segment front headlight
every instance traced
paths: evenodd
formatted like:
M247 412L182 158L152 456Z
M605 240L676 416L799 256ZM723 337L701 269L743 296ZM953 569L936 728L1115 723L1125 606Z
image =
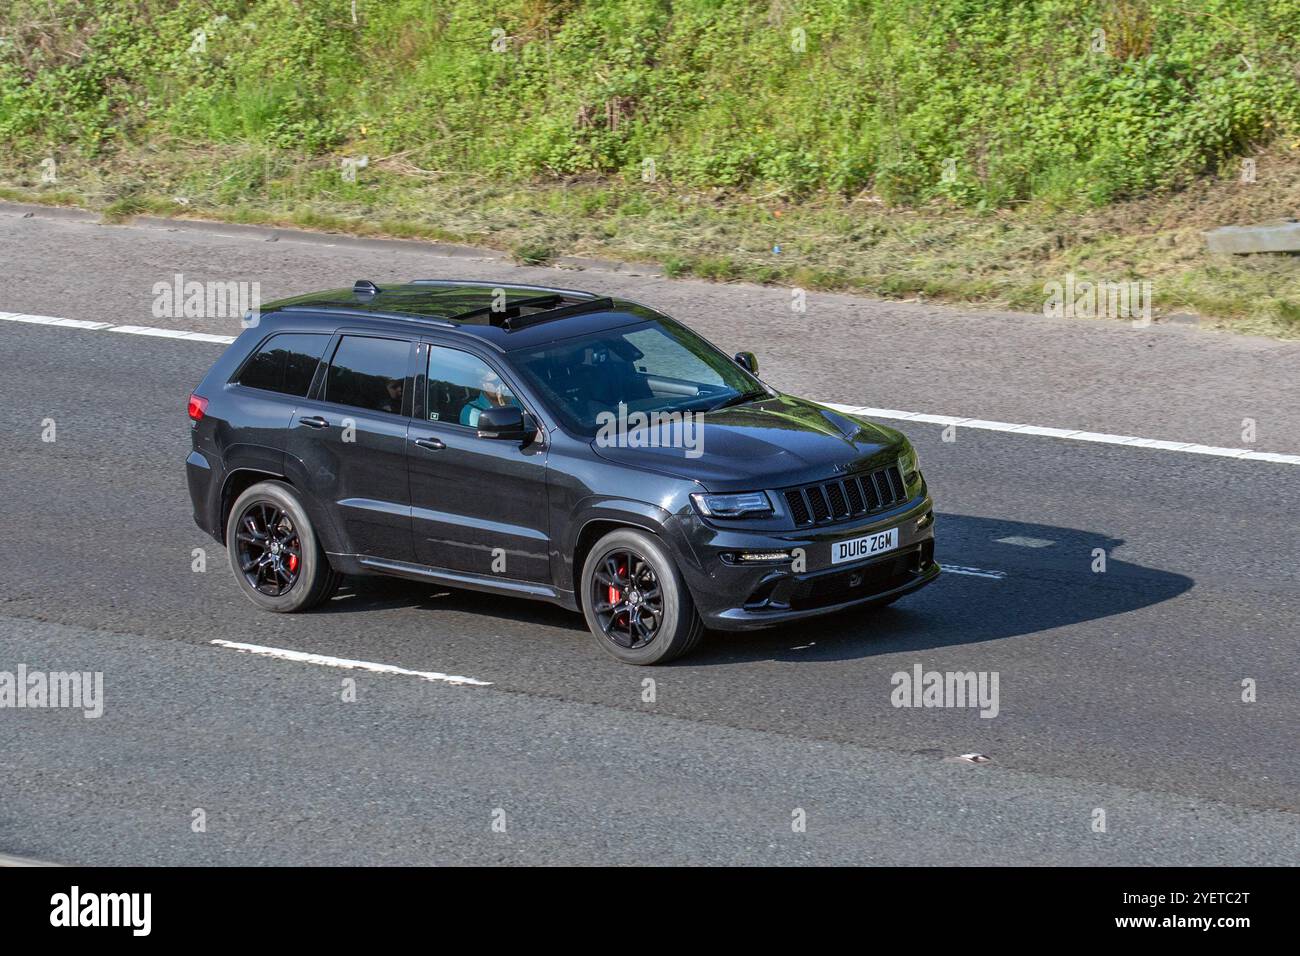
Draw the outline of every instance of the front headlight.
M733 518L768 515L773 514L773 506L765 491L727 494L693 493L690 497L696 508L705 516L717 518Z
M899 459L899 467L905 483L909 488L919 477L919 455L909 442L905 446L904 452Z

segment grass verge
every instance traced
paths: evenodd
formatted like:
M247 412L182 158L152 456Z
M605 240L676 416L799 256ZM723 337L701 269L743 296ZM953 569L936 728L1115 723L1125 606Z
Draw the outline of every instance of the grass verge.
M477 245L508 252L520 263L543 264L563 255L658 263L669 276L749 282L1004 310L1040 312L1048 295L1045 286L1073 274L1078 281L1150 281L1156 320L1178 314L1198 315L1203 327L1300 339L1300 262L1293 255L1219 256L1205 251L1204 229L1284 218L1300 210L1300 144L1277 143L1257 157L1255 182L1208 175L1179 190L1090 210L1059 208L1039 202L984 214L938 202L916 208L892 208L877 200L816 197L796 202L739 191L675 189L597 177L511 182L419 169L399 159L377 158L346 182L335 161L252 147L190 148L176 142L116 154L111 163L63 163L57 184L41 184L39 169L0 168L0 198L91 208L116 223L144 213Z

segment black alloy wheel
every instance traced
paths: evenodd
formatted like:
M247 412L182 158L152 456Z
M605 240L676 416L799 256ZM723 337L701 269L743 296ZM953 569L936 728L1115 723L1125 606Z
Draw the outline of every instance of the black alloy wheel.
M592 608L605 637L622 648L632 650L643 648L652 642L658 634L664 618L664 596L653 567L642 555L630 550L619 550L607 554L593 576L592 589Z
M302 547L298 532L289 513L273 501L256 500L247 504L239 518L236 531L237 554L241 571L251 587L259 593L272 597L282 597L297 584L302 561Z

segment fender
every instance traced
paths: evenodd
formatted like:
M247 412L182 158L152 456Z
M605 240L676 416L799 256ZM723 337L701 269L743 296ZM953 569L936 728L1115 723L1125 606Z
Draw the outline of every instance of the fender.
M271 478L285 478L279 455L273 460L264 456L254 455L245 457L232 463L227 460L219 477L219 482L214 480L214 493L209 496L207 504L207 517L209 525L218 541L225 543L225 521L224 508L231 484L244 473L251 472ZM264 452L271 452L275 450L262 448L257 450Z
M668 541L679 554L692 554L691 549L671 520L673 516L667 509L646 502L609 496L593 495L578 501L567 524L565 537L556 543L557 553L553 553L555 578L558 588L576 592L577 581L582 569L574 567L574 554L585 530L594 522L611 522L644 530Z
M225 528L222 511L226 493L232 480L239 472L254 471L283 477L282 451L273 447L248 443L236 443L220 449L221 457L214 462L209 461L209 467L215 464L209 477L209 489L204 498L204 529L224 544Z

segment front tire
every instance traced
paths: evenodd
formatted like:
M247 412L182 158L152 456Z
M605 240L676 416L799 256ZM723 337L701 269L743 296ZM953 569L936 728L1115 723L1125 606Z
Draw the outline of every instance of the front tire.
M251 486L239 496L231 507L226 528L226 541L231 567L241 591L261 609L279 613L304 612L329 597L343 577L331 567L302 504L291 486L279 481L265 481Z
M694 650L704 632L703 622L673 560L657 537L639 530L619 529L602 537L587 555L581 578L584 617L600 648L621 662L636 665L664 664Z

